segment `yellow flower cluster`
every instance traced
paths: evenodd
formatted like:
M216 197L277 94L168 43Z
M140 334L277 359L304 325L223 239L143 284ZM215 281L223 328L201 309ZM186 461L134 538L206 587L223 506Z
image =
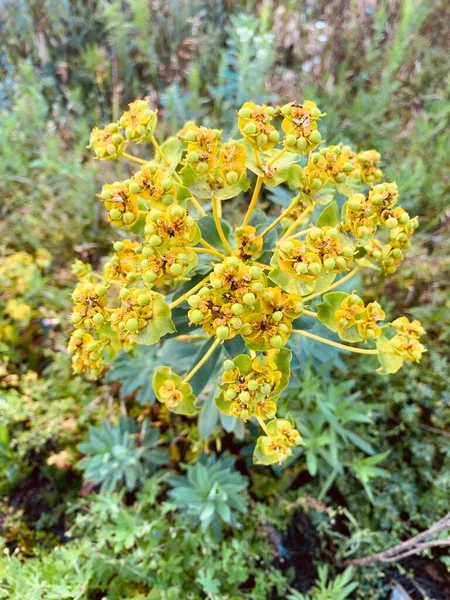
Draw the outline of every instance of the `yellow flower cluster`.
M155 137L157 115L147 99L134 101L116 123L92 131L90 145L99 159L111 160L122 157L137 164L139 169L128 179L104 185L99 195L112 225L136 237L115 242L114 251L104 264L103 274L94 273L80 262L73 268L80 280L73 294L75 304L72 321L76 328L69 345L76 370L93 369L97 375L120 347L132 348L134 344L157 344L165 335L176 333L171 313L176 310L176 324L184 320L194 329L192 339L207 337L202 356L184 377L165 365L156 368L153 380L154 395L170 411L191 417L200 410L193 390L199 386L200 371L207 362L223 365L216 405L224 413L246 421L256 419L264 433L256 442L254 462L271 464L285 460L302 441L290 418L277 418L277 400L289 381L292 336L301 336L360 353L378 356L383 374L397 371L406 360L419 360L425 348L418 341L423 330L420 324L402 317L386 325L384 311L377 302L366 303L357 294L332 291L365 267L389 273L398 268L418 223L398 204L399 193L395 182L381 182L380 156L376 150L357 152L342 143L322 148L319 122L325 115L313 101L293 102L275 107L247 102L237 112L237 126L241 139L222 140L222 131L190 123L160 145ZM275 220L254 209L265 188L284 184L295 193L290 203ZM256 177L244 217L235 215L231 224L222 219L222 202L247 193L252 177ZM368 347L353 347L316 335L310 328L302 329L303 318L317 319L342 340L351 344L364 342ZM133 143L150 143L155 153L147 160L125 153L126 145ZM322 300L311 311L308 304L321 296ZM230 357L221 363L216 360L223 351ZM11 306L12 312L21 313L20 306ZM211 206L211 217L204 208Z

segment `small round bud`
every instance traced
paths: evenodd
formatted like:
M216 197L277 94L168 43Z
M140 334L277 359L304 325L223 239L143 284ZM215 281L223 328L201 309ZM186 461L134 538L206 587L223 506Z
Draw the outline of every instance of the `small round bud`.
M275 335L271 337L269 341L270 345L275 349L277 349L281 348L283 344L283 340L281 336L279 335Z
M252 292L248 292L243 295L242 299L245 305L252 306L256 301L256 297Z
M237 303L235 303L231 306L231 310L233 314L237 316L241 315L245 311L245 307L241 304Z
M123 221L126 225L130 225L134 223L136 219L133 213L129 211L128 211L124 213L123 217Z
M266 395L270 394L271 390L271 387L269 383L264 383L261 387L261 391Z
M113 209L109 211L109 215L112 221L116 220L120 219L120 218L122 214L120 210L118 209Z
M222 275L224 271L224 267L223 264L216 264L213 269L215 274L219 276L221 276Z
M347 203L348 203L349 208L353 211L357 212L357 211L361 210L362 206L362 203L360 199L356 198L352 199L349 199Z
M137 319L135 318L130 318L126 321L125 325L126 329L131 332L136 332L139 328L139 323Z
M238 269L240 265L240 262L238 258L233 256L226 258L226 262L225 266L228 268L234 269Z
M151 297L147 294L143 293L138 296L137 301L140 306L145 306L149 304L151 300Z
M339 234L338 230L333 227L327 230L327 236L333 239L339 239Z
M197 163L199 160L199 155L197 152L193 151L187 154L187 161L191 163Z
M297 139L296 145L297 149L301 152L303 152L307 149L308 143L308 141L302 136Z
M348 162L344 164L343 169L345 173L348 173L354 169L354 165L352 163Z
M140 193L142 188L141 187L139 184L133 181L132 181L129 186L129 190L131 194L136 195Z
M289 116L291 113L292 108L292 104L290 102L289 104L283 105L281 108L281 113L285 116Z
M219 339L223 340L227 339L230 333L230 330L228 326L218 326L216 330L216 335Z
M347 177L346 176L344 173L338 173L335 178L337 182L337 183L341 183L341 184L345 182Z
M315 120L320 118L321 116L321 111L316 106L315 108L311 108L309 111L310 117Z
M92 320L95 325L101 325L104 321L105 320L103 314L99 313L97 313L93 315Z
M246 124L243 129L243 132L248 135L253 135L256 133L257 129L255 123L250 121L251 122L246 123Z
M183 268L180 264L176 263L173 263L169 268L170 273L174 276L177 277L178 277L182 274L183 270Z
M194 307L198 306L201 300L201 298L199 295L195 294L194 294L187 299L188 304L192 307Z
M170 210L170 214L171 216L176 218L180 218L184 217L185 213L185 209L182 206L178 205L174 205L168 210Z
M310 185L312 190L316 191L321 188L323 184L321 179L319 178L313 178Z
M338 324L339 328L343 328L342 329L347 327L349 323L348 319L347 319L343 317L339 319Z
M254 283L253 283L251 287L252 291L256 294L257 294L261 293L264 289L264 285L262 282L258 281Z
M279 332L280 332L283 334L287 334L289 333L289 329L287 325L283 323L280 323L278 327Z
M104 296L107 292L107 288L105 285L101 284L96 284L95 288L94 289L97 296L100 297Z
M208 166L207 162L201 162L197 165L196 169L198 173L203 174L207 172L209 167Z
M209 295L210 291L210 290L207 286L203 286L198 292L198 295L202 296L206 296Z
M237 396L237 392L234 389L230 388L225 392L224 396L226 400L231 401Z
M296 136L292 134L288 134L285 138L285 144L290 147L295 146L297 141L297 140Z
M198 309L194 309L190 314L190 319L192 323L196 324L200 323L203 319L203 315L202 311Z
M118 241L113 244L113 247L116 252L120 252L124 249L124 245L123 242L119 241Z
M233 361L229 359L228 359L224 361L223 365L223 369L226 371L230 371L235 369L235 365Z
M233 185L238 181L239 177L238 173L235 171L229 171L226 175L226 179L228 183L228 184Z
M313 144L319 144L321 140L321 135L319 131L315 130L311 132L308 137L309 141Z
M251 111L250 109L245 107L246 108L241 108L238 112L238 114L239 118L245 119L249 119L251 116Z
M161 183L162 188L164 192L167 192L172 189L173 185L172 179L168 178L165 178Z
M149 246L145 246L143 249L142 253L145 258L147 258L154 255L155 253L155 249Z
M275 144L279 142L280 136L279 132L275 130L274 130L270 132L269 137L270 142L275 143Z
M185 140L188 142L193 143L197 142L197 136L195 132L193 131L188 131L185 136Z
M321 271L321 268L319 264L317 263L311 263L308 267L308 271L311 275L315 276L319 276Z
M150 220L155 221L159 220L160 218L164 216L164 213L160 210L156 209L152 209L149 213L149 216Z
M315 241L315 240L319 239L322 235L322 230L318 227L313 227L310 232L309 235L310 238Z
M373 194L370 198L372 204L377 206L382 205L383 201L383 197L382 194L376 193L377 194Z
M308 272L308 268L307 264L303 263L296 263L294 266L294 270L300 275L304 275Z
M250 272L251 274L253 279L258 279L260 278L262 274L262 270L259 267L255 266L251 266L250 268Z
M250 391L255 391L258 389L259 385L257 381L252 379L248 381L247 386Z
M342 256L340 256L335 259L336 267L337 267L342 270L343 269L345 269L347 264L345 260Z
M158 235L154 234L155 235L151 235L148 241L148 244L152 247L157 247L161 246L162 242L162 238Z
M257 144L262 147L266 145L268 141L268 137L264 133L260 133L257 137Z
M151 284L157 279L157 275L154 271L150 270L145 272L144 278L146 282L146 283Z
M332 258L326 258L323 262L324 268L328 271L329 271L335 268L336 264L334 259Z
M73 314L72 312L71 320L73 324L77 324L81 322L83 319L82 315L80 313L76 312L74 312Z
M279 243L279 247L282 252L288 255L291 253L294 247L292 243L293 242L287 241L289 240L284 240Z
M278 323L283 319L283 315L282 311L277 311L273 313L272 317L274 321Z
M398 226L398 222L396 218L392 217L389 217L386 221L385 223L387 228L392 229L393 229Z
M241 328L243 324L242 320L240 318L236 317L232 317L230 320L230 325L233 330L239 331Z

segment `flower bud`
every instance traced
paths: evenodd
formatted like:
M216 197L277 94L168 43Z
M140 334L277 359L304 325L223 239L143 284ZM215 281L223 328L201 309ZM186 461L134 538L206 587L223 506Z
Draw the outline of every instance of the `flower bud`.
M261 387L261 391L266 395L270 394L271 390L271 387L269 383L264 383Z
M145 306L149 304L151 300L151 298L148 294L142 293L137 297L137 301L140 306Z
M242 299L245 305L252 306L256 301L256 297L252 292L248 292L243 295Z
M101 284L97 284L94 289L95 292L98 297L100 297L104 296L107 292L107 288L105 285Z
M270 142L275 143L275 144L279 142L280 136L279 132L275 130L274 130L270 132L269 137Z
M241 108L238 112L238 114L239 118L246 119L252 118L251 117L251 110L247 108Z
M297 149L301 152L303 152L307 149L308 145L308 141L302 136L297 139L296 144Z
M338 184L339 183L343 183L345 182L347 178L345 174L343 173L338 173L335 178Z
M192 323L196 324L200 323L203 319L203 315L202 311L198 309L194 309L190 314L189 316Z
M101 313L97 313L93 315L92 320L95 325L101 325L104 321L105 320L103 315Z
M308 137L309 141L313 144L319 144L321 140L321 135L319 131L315 130L311 132Z
M188 304L192 307L198 306L201 300L200 296L195 294L195 295L190 296L187 300Z
M133 213L129 211L128 211L124 213L123 218L123 222L127 225L129 225L133 224L136 219Z
M293 103L288 103L290 104L283 105L281 108L281 112L284 116L288 116L291 114L292 104Z
M131 332L136 332L139 328L139 323L137 319L135 318L130 318L126 321L125 325L126 329Z
M351 210L356 212L362 209L362 201L358 198L350 198L347 203L349 207Z
M197 152L193 151L187 154L187 161L191 163L197 163L199 160L199 155Z
M174 276L177 277L178 277L182 274L183 270L183 268L180 264L176 263L173 263L169 268L170 273Z
M158 235L154 234L155 235L151 235L148 241L148 244L152 247L157 247L161 246L162 242L162 238Z
M225 266L228 268L234 269L238 269L240 265L240 262L238 258L233 256L229 257L228 257L225 262Z
M237 396L237 392L234 389L230 388L225 392L224 396L226 400L231 401Z
M109 211L109 215L112 221L116 220L120 219L120 218L122 214L120 210L118 209L111 209L113 210Z
M323 262L324 268L329 271L335 268L335 260L332 258L326 258Z
M230 371L235 369L235 365L233 361L229 359L228 359L224 361L223 365L223 369L226 371Z
M296 145L297 138L296 137L294 134L288 134L285 138L285 144L290 147Z
M279 243L279 247L282 252L288 255L292 252L294 246L293 246L292 242L288 241L289 240L284 240Z
M277 311L273 313L272 317L274 321L278 323L283 319L283 315L282 311Z
M268 141L268 137L264 133L260 133L257 137L257 144L262 147L266 145Z
M256 133L257 129L255 123L250 121L251 122L246 123L246 124L243 129L243 132L248 135L253 135Z
M321 179L319 178L313 178L311 182L311 189L315 191L316 191L321 188L323 184Z
M248 381L247 386L250 391L255 391L258 389L259 385L257 381L253 379L252 379Z
M276 349L277 349L281 348L283 344L283 340L281 336L279 335L274 335L270 338L269 342L272 347Z
M205 174L208 170L208 163L206 162L201 162L197 165L196 169L199 174Z
M174 201L175 200L173 195L171 194L165 194L162 198L161 200L164 206L170 206Z
M152 209L149 213L149 216L150 220L154 221L158 221L164 214L161 210L156 209Z
M150 270L145 273L144 278L146 282L146 283L151 284L157 279L157 275L154 271Z
M80 313L76 312L74 312L73 314L72 312L71 320L73 324L77 324L81 322L83 319L82 315Z
M234 315L238 316L242 314L244 312L245 308L242 304L236 303L234 303L231 307L231 311L232 311Z
M215 332L217 337L222 340L223 340L227 339L230 333L229 327L224 325L222 326L217 327L216 332Z
M171 190L173 186L173 184L172 179L168 178L165 178L161 183L162 188L164 192L167 192Z
M247 403L249 402L251 398L249 392L247 391L241 391L239 395L239 399L243 402Z
M320 265L317 263L312 262L308 267L308 271L311 275L316 276L320 275L321 269Z
M239 177L238 173L235 171L229 171L226 175L226 179L228 183L228 184L233 185L238 181Z
M185 136L185 140L188 142L193 143L197 142L197 136L195 132L191 131L188 131Z
M386 221L385 224L387 228L392 229L393 229L398 226L398 222L397 219L393 217L389 217Z

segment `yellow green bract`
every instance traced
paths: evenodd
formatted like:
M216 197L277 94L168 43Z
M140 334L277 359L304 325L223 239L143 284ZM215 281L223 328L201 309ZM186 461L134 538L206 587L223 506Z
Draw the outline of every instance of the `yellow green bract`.
M190 417L200 411L193 390L195 376L212 355L226 351L215 404L224 413L246 421L255 418L263 432L256 442L254 462L266 465L283 462L302 441L290 418L277 418L277 400L289 382L292 336L301 336L355 352L378 356L380 374L394 373L406 362L418 362L425 350L419 339L425 333L420 323L402 316L389 323L382 307L375 301L366 303L358 294L334 290L365 268L375 270L379 275L392 273L399 267L418 223L400 205L396 182L383 182L379 153L374 149L358 152L343 143L326 147L320 132L320 120L326 116L313 101L291 102L279 108L247 102L237 111L238 139L223 140L223 132L189 122L176 135L160 143L156 140L157 113L147 99L134 101L118 121L92 131L89 145L99 160L129 159L138 168L128 179L105 184L99 194L111 224L133 237L115 242L101 274L96 272L78 260L72 270L79 280L73 294L74 306L72 319L75 329L69 344L75 372L89 370L98 376L121 348L129 350L136 344L156 344L168 334L176 334L172 311L194 331L183 339L213 338L190 373L175 374L169 366L157 366L153 379L154 395L172 412ZM26 303L7 291L11 288L26 290L39 258L18 255L4 259L0 269L8 300L4 313L11 321L31 318ZM291 202L273 221L255 209L265 188L283 185L291 192ZM222 217L222 202L239 196L246 202L244 214L229 224ZM317 319L344 343L325 338L301 326L303 319ZM154 153L146 160L125 152L132 143L151 145Z

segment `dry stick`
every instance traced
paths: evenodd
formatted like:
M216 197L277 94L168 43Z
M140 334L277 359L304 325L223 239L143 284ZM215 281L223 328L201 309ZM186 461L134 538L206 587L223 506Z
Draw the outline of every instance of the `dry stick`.
M220 206L221 208L220 200L214 196L212 198L212 205L213 217L216 228L223 245L226 251L231 255L233 251L230 246L223 230L222 226L220 222L220 211L221 213Z
M450 512L444 518L438 521L432 526L413 537L387 550L363 558L351 559L344 562L343 565L364 566L368 566L378 562L395 562L413 554L415 554L430 547L445 546L450 546L450 539L435 540L428 542L422 542L423 539L436 534L450 527Z

